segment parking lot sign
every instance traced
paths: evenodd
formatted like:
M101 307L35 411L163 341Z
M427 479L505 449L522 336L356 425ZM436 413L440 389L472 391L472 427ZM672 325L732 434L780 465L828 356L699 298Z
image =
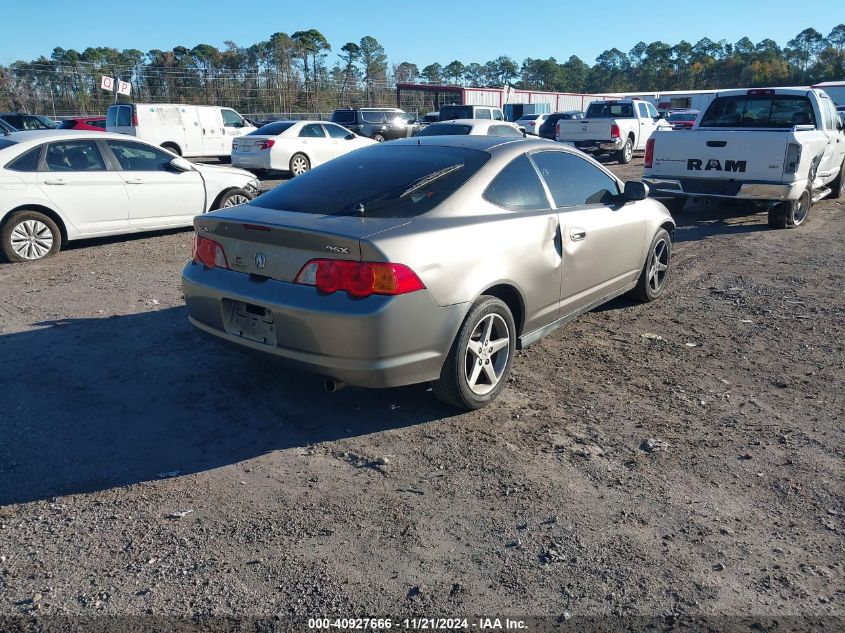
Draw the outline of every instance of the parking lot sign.
M118 81L117 93L123 95L129 96L131 93L131 83L123 81Z
M101 87L103 90L112 91L114 88L114 79L106 76L101 76Z

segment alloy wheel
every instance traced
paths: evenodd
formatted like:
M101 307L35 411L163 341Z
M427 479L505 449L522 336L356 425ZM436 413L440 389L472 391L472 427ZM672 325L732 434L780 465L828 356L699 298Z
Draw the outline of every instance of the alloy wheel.
M250 200L248 197L241 194L235 194L228 197L224 203L222 207L226 208L248 203Z
M484 316L474 328L466 347L465 354L465 379L470 390L477 395L485 395L493 391L499 383L508 364L510 349L510 332L504 319L498 314L492 313Z
M648 281L650 289L654 294L658 294L663 286L668 269L670 249L666 240L661 238L654 246L651 257L651 265L649 271Z
M11 247L18 256L28 260L37 260L47 255L53 247L54 241L52 232L47 225L37 220L24 220L13 228L11 234Z

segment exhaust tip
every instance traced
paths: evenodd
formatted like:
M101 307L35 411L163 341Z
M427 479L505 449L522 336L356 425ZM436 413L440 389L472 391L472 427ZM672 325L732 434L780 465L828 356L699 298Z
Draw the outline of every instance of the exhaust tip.
M324 388L326 392L330 393L334 393L346 387L346 383L336 380L332 378L327 378L324 382Z

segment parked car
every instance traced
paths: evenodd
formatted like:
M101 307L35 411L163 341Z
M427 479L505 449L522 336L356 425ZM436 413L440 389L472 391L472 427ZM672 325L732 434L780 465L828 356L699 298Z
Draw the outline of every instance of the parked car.
M54 129L55 125L51 125L52 121L46 117L38 115L10 112L1 112L0 119L7 124L19 131L44 130Z
M527 134L535 135L539 135L539 130L543 123L547 120L550 115L546 113L537 113L535 114L527 114L522 116L515 122L517 126L521 127L525 130Z
M670 112L666 120L675 130L688 130L692 128L700 113L698 110L680 110L676 111Z
M428 126L417 133L416 137L427 136L462 135L479 135L520 138L525 136L525 132L515 124L506 121L471 119L458 119L435 123Z
M231 155L233 138L247 134L256 129L233 109L221 107L168 104L117 104L110 106L107 112L106 131L131 135L185 157L227 157Z
M451 405L468 409L485 406L505 387L516 350L527 347L582 313L628 291L644 302L662 295L668 280L674 222L663 205L647 198L647 188L640 182L623 183L597 162L569 148L548 141L470 136L418 137L361 149L336 159L262 195L246 205L196 217L193 258L181 273L190 323L219 340L327 377L326 387L331 391L345 384L367 387L389 387L432 381L435 395Z
M0 119L0 136L4 136L12 133L18 131L12 126L5 122L4 120Z
M577 110L571 110L573 111L559 112L549 114L545 120L540 126L538 132L538 136L551 140L556 140L556 134L557 122L560 120L576 120L583 119L584 113Z
M14 262L40 259L58 252L64 242L84 238L176 227L189 226L194 216L210 210L247 202L258 193L260 183L248 172L230 167L196 165L154 145L122 135L64 130L14 132L0 140L0 248L7 259Z
M95 117L75 117L61 121L59 125L59 129L71 129L81 131L105 131L106 127L106 117L100 116Z
M657 110L650 102L634 99L598 101L589 104L583 120L558 120L556 137L558 141L568 143L589 154L614 154L617 161L622 164L629 163L637 150L644 150L647 141L653 131L661 127L670 128L669 124L658 116Z
M384 108L369 108L339 109L332 112L331 121L344 127L358 135L370 138L379 142L412 136L419 130L419 126L412 116L400 109L383 107Z
M813 203L825 196L845 198L845 132L832 101L824 91L812 89L762 88L719 92L690 132L681 134L657 132L648 143L644 164L645 180L651 184L653 196L667 198L668 205L679 212L689 197L743 199L756 202L768 209L768 224L775 228L793 228L803 224Z
M498 108L486 106L464 105L445 105L440 108L439 113L439 121L445 121L459 119L488 119L501 121L505 120L502 110Z
M422 128L439 121L439 112L430 112L422 116L419 122L421 128Z
M376 142L371 139L356 135L349 130L334 123L314 121L278 121L262 127L233 141L232 164L238 167L265 172L271 170L287 170L294 176L298 176L311 169L336 157Z

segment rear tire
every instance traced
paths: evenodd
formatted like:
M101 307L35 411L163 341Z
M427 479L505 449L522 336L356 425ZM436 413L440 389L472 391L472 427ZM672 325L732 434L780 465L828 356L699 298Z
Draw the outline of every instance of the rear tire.
M660 228L650 244L647 258L636 286L631 293L635 298L642 302L652 302L662 295L668 282L671 259L672 247L671 237L666 229Z
M830 199L838 199L845 198L845 159L840 168L838 176L831 184L831 193L829 196Z
M809 189L806 189L798 200L787 201L778 204L768 211L768 223L770 227L777 229L789 229L796 228L806 223L807 219L812 203L812 198Z
M62 242L62 234L56 223L48 216L40 212L27 210L22 210L11 215L5 223L0 234L0 246L6 259L11 262L35 261L57 254L61 248Z
M495 297L483 295L473 305L458 332L442 368L440 378L432 383L434 395L442 401L457 408L471 410L483 407L493 401L505 386L511 369L516 346L516 328L511 311L503 301Z
M632 138L628 137L623 148L616 153L617 162L620 164L626 164L630 163L633 157L633 143Z
M289 170L292 176L295 177L301 175L310 170L311 166L310 161L306 155L301 153L296 153L291 157L289 165Z

